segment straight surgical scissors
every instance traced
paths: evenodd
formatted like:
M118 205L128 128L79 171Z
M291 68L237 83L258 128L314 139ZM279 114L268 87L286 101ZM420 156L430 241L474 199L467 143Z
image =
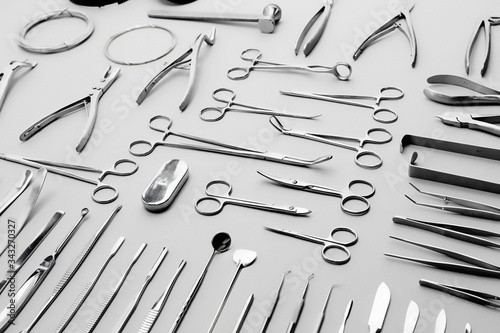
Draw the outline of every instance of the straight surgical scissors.
M228 70L227 77L233 80L241 80L245 79L249 76L251 71L260 69L261 70L274 70L295 71L300 70L315 73L333 74L338 79L342 81L348 80L351 74L352 70L351 66L347 63L343 62L339 62L331 67L320 65L291 65L260 60L262 56L262 52L257 49L246 49L241 54L241 59L251 62L250 67L234 67ZM338 70L345 66L347 72L343 74Z
M251 113L269 115L281 116L308 119L313 119L322 115L320 114L311 116L281 112L271 109L265 108L234 102L236 95L234 91L226 88L219 88L214 91L212 95L213 99L219 102L225 103L227 105L220 107L208 107L201 110L200 117L202 120L211 122L221 120L228 111L232 111L246 113ZM242 108L236 108L233 106L238 106ZM227 97L223 96L227 93Z
M312 212L308 209L287 205L277 205L243 199L231 197L232 189L232 185L224 180L213 180L206 185L205 192L206 196L199 198L195 203L195 208L198 213L209 216L219 214L227 203L251 208L255 208L275 212L303 216L307 215ZM222 192L221 194L215 193L215 188L218 188Z
M354 159L356 164L361 167L369 169L375 169L380 167L383 162L382 157L373 151L369 150L363 149L364 143L381 144L392 141L392 136L390 132L383 128L372 128L368 130L364 136L360 138L356 137L344 136L311 132L299 130L295 130L284 127L282 123L276 117L272 116L270 118L270 123L279 131L283 134L307 139L328 144L347 149L357 151ZM385 133L388 137L379 139L371 137L371 134L376 132ZM356 141L360 144L356 146L349 145L335 140L337 139L352 141ZM374 163L369 163L363 162L363 156L370 156L375 159Z
M346 227L335 227L330 233L329 237L325 238L298 232L264 226L265 229L274 232L284 235L324 245L322 252L322 257L327 263L340 265L347 263L351 257L350 251L346 248L357 243L358 237L356 233L353 229ZM354 238L349 241L340 241L334 239L334 235L340 232L346 232L352 235ZM345 253L346 257L342 259L338 259L328 254L332 250L339 250Z
M375 189L374 185L367 181L359 179L353 180L349 183L348 187L343 191L320 185L313 184L309 182L302 181L294 179L288 179L280 177L272 176L261 171L257 170L257 173L279 184L293 188L310 192L335 196L341 198L340 207L346 213L352 215L364 215L369 211L370 205L367 199L375 194ZM365 194L356 194L351 191L351 188L360 184L365 185L371 189ZM360 203L360 208L349 208L349 203L354 201Z
M114 187L110 185L102 183L103 179L108 175L123 176L128 176L134 174L138 169L138 165L135 161L128 159L120 159L115 162L113 168L104 170L92 167L43 160L33 159L0 153L0 159L36 168L45 168L49 172L73 179L88 183L96 186L92 193L92 198L95 202L103 204L109 203L115 201L118 196L118 190ZM70 169L96 173L100 173L100 174L97 180L91 178L85 177L63 170L64 169ZM99 198L98 192L109 190L114 194L109 198ZM125 169L120 171L117 169L119 165L128 165Z
M373 119L382 123L392 123L397 121L398 117L397 113L391 109L379 107L380 102L384 100L399 100L404 96L404 92L399 88L390 86L381 88L378 95L375 96L371 95L358 95L336 94L328 94L308 92L286 91L280 91L281 94L298 97L314 99L360 107L369 108L373 110ZM351 99L355 100L364 99L370 99L375 100L375 105L371 105L348 100ZM388 114L392 116L386 120L384 117L379 117L379 114Z
M146 156L150 154L159 146L182 148L190 149L209 152L259 159L301 166L308 166L327 161L331 159L333 155L328 155L322 156L313 160L307 160L272 152L255 150L200 137L178 132L174 132L170 130L173 122L168 116L158 115L150 119L149 126L152 130L164 133L160 141L137 140L132 142L129 147L130 153L135 156ZM170 143L165 141L169 135L175 136L216 146L214 147L203 145L197 145L185 143ZM163 126L155 125L158 120L166 122Z

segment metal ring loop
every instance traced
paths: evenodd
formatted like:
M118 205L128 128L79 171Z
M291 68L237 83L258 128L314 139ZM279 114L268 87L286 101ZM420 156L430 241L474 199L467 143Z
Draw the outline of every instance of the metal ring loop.
M110 37L106 43L104 49L104 53L107 59L115 63L123 65L137 65L146 64L157 60L169 54L177 44L177 39L175 35L172 31L165 27L152 24L148 24L146 25L142 25L131 27L125 30ZM117 59L111 56L109 52L109 48L112 42L121 36L132 31L146 28L152 28L161 29L169 33L172 39L172 43L166 51L160 55L154 58L142 61L133 62Z
M67 9L63 9L47 13L45 13L34 17L20 30L18 42L19 46L28 51L40 53L55 53L69 50L84 42L92 33L94 29L94 22L87 16L80 12ZM79 36L71 40L64 42L60 45L48 46L34 46L29 44L26 40L27 33L36 26L42 23L54 19L65 18L68 17L74 17L79 18L86 22L87 26L85 31Z

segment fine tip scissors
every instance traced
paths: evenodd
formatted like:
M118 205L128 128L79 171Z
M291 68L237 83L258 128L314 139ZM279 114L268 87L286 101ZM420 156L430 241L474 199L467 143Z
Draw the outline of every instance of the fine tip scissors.
M356 60L364 50L366 48L379 38L397 29L401 31L406 36L409 41L411 49L411 66L415 67L417 55L417 44L414 30L410 15L410 12L413 8L415 4L413 0L399 0L399 10L397 14L368 36L358 48L353 55L353 59ZM402 19L406 21L408 32L398 21Z
M351 257L350 251L346 248L357 243L359 237L353 229L346 227L337 227L331 230L329 237L325 238L298 232L264 226L264 229L280 234L324 245L322 252L322 258L327 262L331 264L341 265L347 263ZM334 240L334 235L341 232L345 232L350 234L353 238L347 241ZM335 251L338 250L345 254L345 258L338 259L337 257L328 253Z
M321 116L321 114L312 116L282 112L276 110L245 104L235 102L236 95L234 91L226 88L220 88L215 90L212 94L213 99L219 102L225 103L225 105L220 107L208 107L201 110L200 114L200 118L205 121L217 121L222 119L228 111L232 111L246 113L252 113L259 114L280 116L307 119L313 119ZM237 109L235 106L241 107Z
M31 62L27 60L23 61L24 62L18 61L12 61L0 71L0 111L9 88L9 86L13 78L16 71L21 68L26 68L33 69L38 64L35 61Z
M342 191L334 189L333 188L320 185L312 184L312 183L294 179L289 179L270 175L258 170L257 171L258 174L281 185L314 193L336 196L341 198L340 206L343 212L352 215L364 215L369 211L370 205L367 199L374 195L375 191L374 185L367 181L358 179L351 181L346 190ZM359 184L366 185L370 190L366 193L361 195L353 193L350 189L354 186ZM355 201L360 203L359 207L350 208L349 204Z
M373 109L373 119L382 123L392 123L397 121L398 117L397 113L391 109L379 107L381 101L388 100L398 100L404 97L404 91L398 87L388 86L386 87L382 87L377 95L360 95L338 94L317 93L311 92L292 91L286 90L280 90L281 94L289 96L307 98L348 105ZM366 104L350 100L375 100L375 106ZM388 117L381 117L380 114L391 115Z
M305 44L303 50L305 56L309 55L319 41L325 29L329 19L333 5L333 0L324 0L324 4L305 26L298 39L295 46L295 55L298 55L301 46L306 36L311 29L314 24L319 18L323 14L324 14L320 25L314 34Z
M481 76L484 76L488 67L489 60L490 56L491 36L491 26L500 25L500 17L489 17L491 18L481 20L477 28L473 33L466 50L465 57L465 65L466 73L469 74L470 64L470 58L474 47L478 37L483 27L485 31L485 51L483 65L481 69Z
M440 115L436 115L437 118L441 120L444 124L453 126L461 128L466 128L486 132L500 137L500 126L492 124L496 123L500 123L500 114L483 115L479 114L471 114L463 112L457 111L444 112L446 113Z
M182 112L186 108L190 101L192 96L196 77L199 52L204 41L207 45L212 46L215 42L216 30L214 26L211 31L210 35L202 34L198 35L192 46L185 52L176 59L166 66L146 85L137 98L136 103L140 105L145 99L154 86L174 68L179 69L189 69L189 80L187 89L179 108Z
M220 213L226 204L232 204L240 206L265 210L275 212L301 216L309 215L312 211L308 209L289 205L277 205L232 197L232 185L228 182L220 179L211 181L206 185L205 190L206 196L199 198L195 203L195 208L198 213L209 216L215 215ZM213 189L217 187L223 187L221 194L213 192Z
M94 85L88 95L56 111L40 120L31 126L20 135L20 140L25 141L29 139L34 135L53 122L63 117L83 109L87 112L87 120L80 139L76 149L77 152L81 152L84 148L89 140L96 122L98 109L98 103L103 94L104 94L116 79L121 69L109 66L105 72L103 77L98 84Z

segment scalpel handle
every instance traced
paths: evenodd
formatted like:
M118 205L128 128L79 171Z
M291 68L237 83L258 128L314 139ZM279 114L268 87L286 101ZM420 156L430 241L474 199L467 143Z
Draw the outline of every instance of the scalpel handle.
M227 21L250 22L257 22L261 16L251 15L235 14L231 14L231 16L224 16L220 14L214 13L183 13L181 12L173 13L169 11L161 10L153 10L148 12L148 16L152 18L174 19L181 20L185 20L204 21L208 22Z

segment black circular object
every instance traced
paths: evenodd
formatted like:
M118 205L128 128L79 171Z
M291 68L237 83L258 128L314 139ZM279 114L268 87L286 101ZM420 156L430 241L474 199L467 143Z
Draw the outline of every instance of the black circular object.
M79 5L96 7L100 7L115 3L116 3L120 4L128 0L69 0L73 3Z
M195 1L197 0L169 0L166 2L170 2L172 3L181 5L182 4L187 4Z

